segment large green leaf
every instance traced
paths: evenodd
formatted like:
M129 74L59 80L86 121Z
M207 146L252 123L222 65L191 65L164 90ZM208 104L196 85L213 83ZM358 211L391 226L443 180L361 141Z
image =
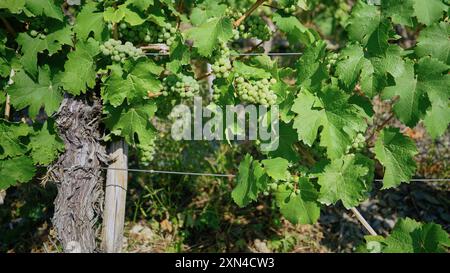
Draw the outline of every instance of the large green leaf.
M30 138L29 148L31 149L31 156L33 160L34 164L39 165L37 164L46 165L52 163L56 158L60 152L64 151L64 144L58 136L54 130L52 121L46 121L41 128L36 128Z
M368 126L364 120L366 117L362 109L353 105L348 103L348 96L340 90L334 87L329 86L316 96L305 90L300 93L293 106L292 111L298 114L294 121L294 128L298 130L299 140L310 146L314 143L320 128L322 127L320 145L327 148L327 154L330 159L339 158L346 152L348 146L351 145L358 132L364 132Z
M444 12L448 10L448 6L443 3L442 0L413 0L414 4L414 8L416 17L417 17L418 21L426 25L431 25L437 21L443 16Z
M225 42L229 40L233 35L232 30L232 25L230 19L221 17L223 18L213 18L205 22L199 26L190 29L186 32L188 39L192 39L194 43L194 47L198 49L198 53L203 56L209 57L220 42Z
M334 204L340 200L347 209L356 206L367 197L370 186L372 181L369 181L370 177L370 171L372 171L372 166L369 166L367 160L363 160L354 154L350 154L334 160L328 165L325 167L324 172L318 175L318 182L321 187L319 194L319 202L327 205Z
M61 8L55 1L51 0L26 0L26 5L27 9L31 11L33 14L38 15L43 15L56 19L60 21L63 21L63 13Z
M275 180L281 180L286 181L289 177L290 175L288 171L289 163L289 161L283 158L279 157L277 158L262 160L262 164L264 165L265 172L271 177Z
M21 62L25 70L34 76L36 75L38 70L37 66L38 58L38 54L43 53L46 49L50 56L61 50L63 45L72 45L72 29L69 25L61 24L57 24L48 27L50 32L43 40L41 37L32 37L26 33L20 33L17 38L17 43L21 46L21 50L23 53L21 60Z
M96 40L101 40L101 36L103 31L105 27L105 23L103 19L103 13L99 12L96 7L96 4L92 2L87 4L83 6L83 8L76 18L76 23L74 27L74 31L76 34L78 39L85 40L88 38L91 33L93 33Z
M300 178L298 185L298 189L300 190L300 194L295 194L283 184L279 186L277 192L275 193L277 204L283 216L293 224L312 224L316 223L320 215L320 207L317 201L318 193L312 184L305 178Z
M402 74L395 78L396 85L385 88L382 93L382 99L393 99L398 95L398 101L394 105L394 112L399 119L408 126L412 127L416 125L421 118L425 101L425 94L419 85L414 73L414 63L411 61L406 61L405 69Z
M152 73L149 72L147 68L153 63L150 62L148 63L142 63L134 68L130 73L124 73L120 66L115 66L112 70L111 75L105 83L105 87L102 96L107 103L109 103L115 107L120 106L126 98L129 103L142 100L147 97L148 93L157 93L161 88L161 84Z
M150 121L150 120L154 115L157 109L154 101L148 101L148 100L140 103L128 106L124 105L118 108L108 107L106 109L108 116L106 123L108 127L114 135L124 137L127 143L131 145L152 145L155 134L155 130Z
M393 232L384 241L385 247L383 252L388 253L437 253L435 252L447 253L446 248L450 247L450 240L447 232L440 226L434 223L426 224L422 224L409 218L404 219L400 219L394 228Z
M238 206L243 207L247 205L251 202L257 200L258 195L261 191L267 187L268 178L263 169L258 161L255 161L251 155L247 154L244 159L239 166L239 171L237 179L237 184L232 193L232 197L234 201Z
M409 181L415 172L416 164L413 157L417 154L417 150L415 144L412 140L400 133L398 129L389 129L384 129L380 134L375 144L374 150L376 159L378 159L385 168L385 172L383 182L383 189L386 189L398 186L403 182L409 183Z
M0 9L7 9L12 13L19 13L23 10L25 6L26 0L3 0L1 1L0 2Z
M0 161L8 157L14 157L22 155L28 151L27 146L22 143L21 138L28 135L30 131L29 126L23 123L11 123L0 118Z
M99 43L91 38L87 42L79 41L76 45L76 49L68 54L68 59L64 66L65 70L61 80L63 88L71 94L74 95L78 95L86 92L87 88L91 88L95 86L96 72L96 66L94 58L99 52Z
M62 95L60 90L58 81L52 81L49 67L44 67L39 69L38 78L37 82L30 78L26 72L22 70L18 71L14 77L14 84L8 88L8 92L11 97L11 104L17 109L21 109L29 107L28 111L30 116L34 118L39 112L41 108L44 108L47 114L50 115L57 111L62 100Z
M419 61L417 72L418 76L418 88L427 93L429 99L431 103L431 109L428 110L424 119L424 123L428 132L432 137L436 138L442 135L446 130L450 122L450 110L449 106L450 92L450 75L448 74L449 66L435 59L426 56Z
M33 162L30 158L25 156L21 156L6 160L0 160L0 189L6 189L19 183L24 183L30 181L33 177L36 171Z
M420 57L426 56L430 56L439 60L447 64L450 64L450 25L445 22L441 22L441 23L430 26L422 30L417 40L417 45L415 49L416 54Z

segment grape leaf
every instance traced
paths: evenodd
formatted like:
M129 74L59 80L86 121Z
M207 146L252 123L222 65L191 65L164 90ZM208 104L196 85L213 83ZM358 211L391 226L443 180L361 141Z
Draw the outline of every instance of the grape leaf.
M279 157L277 158L262 160L262 163L267 174L275 180L281 180L286 181L289 177L290 175L288 171L289 163L286 159Z
M20 46L23 53L21 60L21 62L25 70L35 77L38 71L37 66L38 54L48 50L50 56L57 52L61 49L63 45L72 45L72 34L71 27L67 25L59 25L53 29L50 27L51 32L43 39L39 37L32 37L26 33L20 33L18 36L17 41Z
M207 57L211 56L214 49L215 49L219 42L225 42L229 40L233 35L232 30L232 25L230 19L221 17L223 18L213 18L200 25L200 26L189 29L186 33L188 38L194 41L194 47L198 49L198 53L203 56Z
M133 26L135 26L143 24L146 21L142 18L141 18L139 14L127 8L125 9L124 10L124 21L130 25Z
M137 66L128 74L124 73L120 66L114 66L111 75L105 83L104 88L104 92L101 93L105 101L116 107L120 106L126 98L129 104L135 101L139 101L147 97L149 92L156 93L161 90L161 84L152 74L144 69L150 64L141 63L141 65Z
M352 44L354 45L349 45L342 50L341 53L340 61L337 63L336 72L338 76L344 83L348 88L354 87L362 69L365 61L364 53L362 47L356 44Z
M138 8L142 11L146 11L150 6L154 5L154 0L127 0L126 4L134 6Z
M86 92L87 88L91 88L95 86L96 72L96 66L93 58L99 53L99 47L98 42L90 38L87 42L79 41L76 46L76 49L68 54L68 59L64 65L65 71L61 80L63 88L71 94L74 95L78 95Z
M155 134L155 130L150 121L157 109L154 101L145 101L140 104L138 104L116 108L110 107L105 107L109 118L105 121L108 127L114 135L124 137L127 143L131 145L151 145Z
M276 25L282 32L286 33L288 40L292 43L298 43L298 41L304 44L309 45L316 41L316 38L312 32L308 28L301 24L301 23L295 16L283 17L279 14L275 13L272 20Z
M357 205L367 197L370 183L367 179L370 170L370 166L362 165L368 161L361 160L353 154L345 155L343 157L332 160L330 164L325 167L324 172L318 175L318 184L321 186L319 194L319 202L327 205L334 204L338 201L341 200L344 206L348 209Z
M318 193L312 184L309 182L307 178L300 178L298 188L300 190L300 194L293 194L284 184L279 186L277 191L275 194L277 204L283 216L293 224L312 224L316 223L320 215L320 207L317 201Z
M364 120L366 116L362 109L353 105L348 103L348 96L340 90L335 87L329 86L316 96L305 90L300 93L293 106L292 111L298 114L294 120L294 128L297 129L299 140L302 140L306 145L312 146L316 138L320 127L323 127L321 134L320 146L327 148L327 154L330 159L339 158L345 153L348 146L351 145L358 132L364 132L368 126Z
M327 68L324 62L326 46L326 43L323 41L318 41L311 46L306 48L305 52L299 60L296 65L297 71L297 84L305 87L317 89L321 89L321 85L322 81L328 78Z
M390 74L394 77L398 77L404 72L405 68L405 63L402 57L404 53L403 49L396 45L390 45L384 53L370 57L364 61L361 73L361 89L367 96L372 97L378 94L378 92L382 90L386 87L387 83L387 74Z
M31 11L33 14L38 15L44 15L48 17L56 19L60 21L63 21L63 14L61 8L51 0L26 0L26 5L27 9Z
M202 24L210 18L215 17L220 17L224 16L227 6L215 0L207 0L193 8L190 18L191 23L195 26L198 26Z
M243 207L247 205L251 202L256 200L259 192L267 187L268 178L263 169L258 161L254 161L251 155L247 154L242 162L240 163L236 186L233 190L231 195L234 201L239 207Z
M109 7L103 12L103 17L105 21L113 23L119 23L125 16L125 9L126 9L124 5L121 5L119 8Z
M58 136L54 130L52 121L46 121L41 128L35 130L30 137L29 147L31 150L31 156L33 160L34 164L39 165L37 164L45 165L49 164L53 162L60 152L64 151L64 144Z
M96 4L94 2L86 4L78 15L76 19L76 23L74 27L74 31L76 34L78 39L85 40L88 38L91 33L93 33L96 40L101 40L101 36L103 31L105 27L105 23L103 19L103 13L97 11Z
M448 6L443 3L442 0L429 0L425 1L421 0L413 0L414 4L415 15L420 23L427 25L431 25L437 21L442 17L444 12L448 10Z
M28 126L23 123L11 123L0 118L0 161L8 157L12 157L19 156L25 154L28 150L26 145L21 142L20 138L28 135L30 131Z
M363 45L367 47L368 51L375 55L384 53L389 46L388 39L389 41L391 27L389 22L383 18L380 11L377 6L370 5L366 4L362 1L358 1L353 8L350 19L348 21L348 26L349 38L354 41L358 41Z
M261 79L270 77L271 75L270 73L261 68L250 66L242 62L238 61L237 61L233 63L234 71L236 73L246 78L250 78Z
M35 174L35 168L31 159L25 156L21 156L6 160L0 160L0 189L7 189L11 186L17 185L15 184L19 183L23 183L27 182L32 179Z
M276 139L271 142L278 142L278 148L274 150L272 149L268 149L268 155L273 158L282 157L286 159L291 162L296 162L299 160L299 156L297 152L293 147L294 143L298 142L298 138L296 130L292 128L292 124L287 124L283 122L280 122L279 127L279 133Z
M7 9L12 13L19 13L24 9L26 0L3 0L1 1L0 2L0 9Z
M396 24L400 24L412 27L413 23L412 19L414 11L413 2L412 0L381 0L381 4L383 11L386 16L391 17L392 21Z
M416 164L413 157L417 154L417 150L415 144L412 140L400 133L398 129L389 128L383 130L380 134L375 144L374 150L376 159L384 166L385 172L383 182L383 189L386 189L398 186L403 182L409 183L412 176L415 172Z
M50 115L57 111L62 100L62 95L59 89L60 85L57 81L53 82L51 78L50 69L46 66L39 69L38 78L37 82L30 78L24 70L21 70L16 73L14 77L14 84L8 87L8 92L11 97L11 103L16 109L21 109L28 107L29 114L33 119L38 114L41 108L44 108L47 114Z
M437 252L446 253L446 249L450 244L448 233L442 229L442 227L434 223L424 224L417 222L409 218L400 219L395 226L390 236L385 239L383 243L387 246L382 251L386 253L435 253Z
M415 49L416 54L420 57L426 56L430 56L439 60L447 64L450 64L450 25L445 22L441 22L441 23L430 26L422 30L417 40L417 45Z
M393 108L396 115L400 120L408 126L413 127L417 124L420 119L425 101L425 94L420 86L414 73L414 63L408 60L405 64L405 69L402 74L395 78L395 86L386 87L382 92L382 99L392 99L396 96L399 96L398 101L394 104Z
M418 64L417 75L418 73L418 88L426 92L431 103L431 109L428 110L424 119L424 123L429 134L434 138L441 136L446 130L450 122L450 109L448 104L450 97L450 75L448 74L449 66L435 59L429 57L425 57L420 60Z
M448 253L447 249L450 247L450 240L449 235L441 226L434 223L427 223L422 225L419 229L414 230L412 233L414 248L414 253Z

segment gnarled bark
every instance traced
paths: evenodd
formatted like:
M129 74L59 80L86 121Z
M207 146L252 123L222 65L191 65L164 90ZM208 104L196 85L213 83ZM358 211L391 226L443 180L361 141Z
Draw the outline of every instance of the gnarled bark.
M101 143L101 131L100 124L102 112L101 104L99 98L72 97L66 96L56 116L56 122L59 134L65 144L65 151L58 160L49 170L49 176L57 185L58 192L55 202L55 210L53 220L53 224L57 232L58 239L62 244L65 252L78 252L87 253L96 252L97 248L98 221L101 216L104 192L103 187L104 180L101 167L107 163L107 157L105 147Z

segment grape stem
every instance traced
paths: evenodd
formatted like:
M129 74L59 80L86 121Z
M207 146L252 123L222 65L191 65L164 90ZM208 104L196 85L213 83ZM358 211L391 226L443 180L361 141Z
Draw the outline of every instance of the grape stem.
M234 22L234 27L236 27L240 26L240 24L254 12L257 8L263 4L266 0L259 0L253 4L246 12L246 13Z

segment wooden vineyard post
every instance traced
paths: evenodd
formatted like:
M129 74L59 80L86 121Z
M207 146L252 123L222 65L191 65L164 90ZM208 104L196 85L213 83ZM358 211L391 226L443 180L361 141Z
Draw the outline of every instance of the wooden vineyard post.
M124 140L112 142L110 149L110 154L113 161L110 165L107 171L107 175L105 195L105 202L103 224L103 243L102 247L104 252L109 253L120 253L122 250L125 213L128 173L128 147Z

